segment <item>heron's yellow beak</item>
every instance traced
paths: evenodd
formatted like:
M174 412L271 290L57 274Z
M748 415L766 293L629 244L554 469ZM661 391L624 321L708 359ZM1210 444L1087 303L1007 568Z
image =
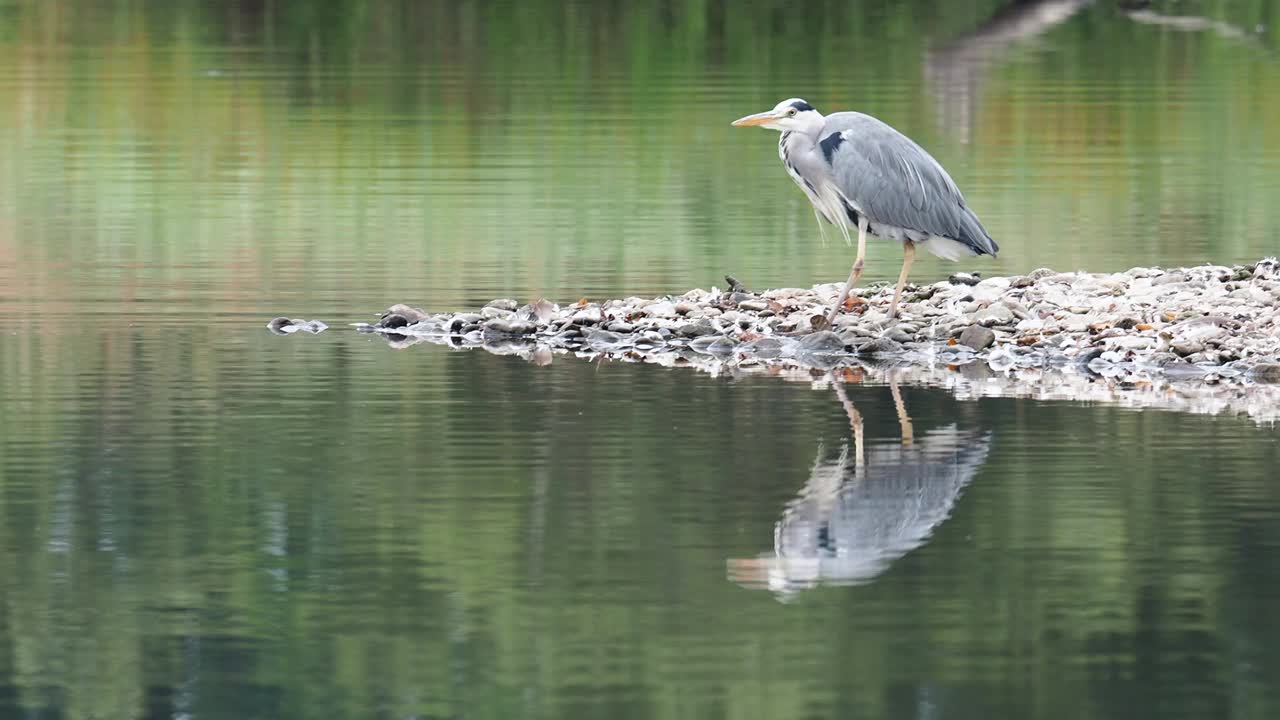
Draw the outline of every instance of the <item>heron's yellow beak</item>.
M732 126L738 127L761 126L778 119L776 114L772 110L768 111L746 116L732 122Z

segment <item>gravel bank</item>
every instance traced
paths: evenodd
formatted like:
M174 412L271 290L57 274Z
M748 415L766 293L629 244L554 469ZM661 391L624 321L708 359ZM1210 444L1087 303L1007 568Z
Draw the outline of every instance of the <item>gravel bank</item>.
M683 295L558 304L543 299L526 304L500 298L473 312L431 313L405 305L391 306L374 324L357 324L358 330L385 334L395 345L426 341L459 346L511 345L657 358L668 353L701 355L739 366L785 359L802 366L829 368L853 358L875 358L925 366L984 363L994 370L1086 366L1092 373L1125 383L1156 376L1219 383L1280 381L1280 262L1271 257L1249 265L1176 268L1136 268L1116 274L1062 273L1042 268L1024 276L984 278L962 274L926 286L908 287L897 323L885 321L892 288L859 288L831 330L815 331L840 285L825 284L806 289L747 290L730 277L730 289L692 290Z

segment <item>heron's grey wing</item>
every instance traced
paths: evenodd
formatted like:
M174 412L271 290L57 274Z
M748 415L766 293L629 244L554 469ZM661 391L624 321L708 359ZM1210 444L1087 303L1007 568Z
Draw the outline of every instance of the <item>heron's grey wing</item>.
M873 117L859 113L837 113L827 117L818 145L832 170L835 182L846 198L874 224L878 222L947 238L963 243L978 254L996 254L998 247L972 211L968 208L960 191L943 167L926 151L908 137Z

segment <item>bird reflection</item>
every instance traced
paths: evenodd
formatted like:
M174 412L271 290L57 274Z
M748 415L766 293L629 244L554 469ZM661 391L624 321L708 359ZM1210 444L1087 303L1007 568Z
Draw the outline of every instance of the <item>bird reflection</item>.
M1013 46L1041 35L1063 23L1091 4L1094 0L1032 0L1011 4L994 15L978 29L928 53L924 61L925 78L933 96L938 124L958 134L960 142L968 142L975 121L974 110L980 99L982 85L989 67Z
M1259 25L1251 30L1223 21L1192 15L1170 15L1161 13L1151 8L1149 2L1141 1L1127 4L1121 8L1127 17L1137 23L1158 26L1172 30L1186 32L1212 32L1226 39L1240 42L1256 48L1263 48L1262 37L1265 28Z
M986 460L991 434L959 430L954 424L916 436L896 381L890 385L901 431L901 442L865 448L862 417L849 399L842 384L832 377L832 385L850 421L854 441L851 456L847 441L835 458L826 457L822 446L802 492L789 503L775 526L773 552L753 559L729 559L728 578L746 587L770 589L785 601L799 591L822 585L855 585L871 581L902 556L926 543L933 530L948 517L960 494Z

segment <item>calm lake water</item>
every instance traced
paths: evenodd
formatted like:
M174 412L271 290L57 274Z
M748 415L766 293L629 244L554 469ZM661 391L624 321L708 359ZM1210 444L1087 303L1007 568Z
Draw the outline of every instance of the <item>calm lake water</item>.
M963 266L986 274L1255 260L1280 249L1280 1L1163 2L1130 14L1110 2L825 2L324 2L317 0L146 3L0 0L0 718L1272 718L1280 715L1280 431L1244 419L1005 399L961 401L936 388L715 378L685 370L558 359L548 366L424 345L400 351L345 327L399 300L434 309L474 306L497 296L570 300L707 288L731 272L754 288L841 280L853 251L819 241L810 208L777 163L776 134L729 128L730 120L800 95L821 109L870 111L918 139L949 168L1003 251ZM274 315L324 319L334 328L319 336L275 338L263 326ZM873 242L868 278L893 279L901 253ZM957 267L922 256L914 278L935 281Z

